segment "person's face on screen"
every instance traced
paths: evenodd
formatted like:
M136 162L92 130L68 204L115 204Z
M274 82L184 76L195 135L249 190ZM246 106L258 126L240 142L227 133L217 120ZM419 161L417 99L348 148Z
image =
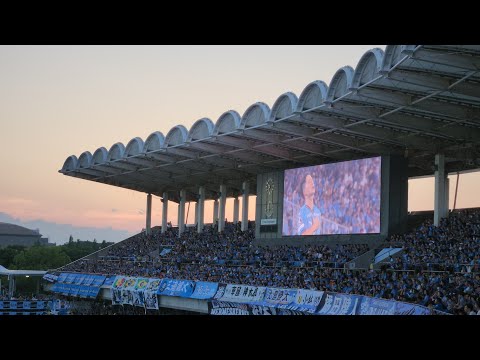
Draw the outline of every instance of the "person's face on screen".
M311 175L307 175L306 178L304 186L303 193L304 197L307 198L313 196L315 193L315 187L313 179Z

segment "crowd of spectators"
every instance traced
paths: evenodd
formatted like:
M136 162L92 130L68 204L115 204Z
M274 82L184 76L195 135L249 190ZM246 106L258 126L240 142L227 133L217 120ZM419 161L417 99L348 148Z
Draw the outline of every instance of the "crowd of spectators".
M152 276L160 277L181 271L186 276L192 278L200 276L197 272L212 268L214 273L232 267L246 267L245 272L250 268L259 268L272 269L276 268L323 267L341 268L346 263L369 249L366 244L336 245L332 246L324 245L305 245L257 246L254 242L254 232L253 227L244 232L240 230L240 225L228 223L224 232L218 233L215 227L207 225L202 233L197 233L195 228L188 228L179 238L175 229L171 229L163 235L158 229L148 236L143 233L137 235L107 249L105 254L94 259L82 259L67 265L59 270L91 273L114 274L120 273L133 276Z
M389 267L396 270L420 270L466 272L480 272L480 248L479 244L480 234L480 210L463 210L456 212L452 212L448 218L442 218L439 227L434 226L431 219L424 222L415 231L402 235L392 236L387 243L392 246L402 247L403 251L401 256L389 259Z
M480 314L480 255L480 211L476 210L454 212L437 227L433 226L431 220L425 221L412 232L399 236L392 236L385 244L404 248L400 256L391 258L387 266L377 270L347 269L344 264L370 249L365 245L339 245L331 246L314 244L297 246L286 245L270 247L255 245L253 228L243 232L235 224L228 224L224 233L218 233L214 227L207 227L200 235L191 227L179 238L175 229L170 229L165 235L157 231L150 236L142 234L111 247L105 257L95 260L82 260L68 265L60 270L81 272L182 279L263 286L320 290L362 295L420 304L444 312L455 314ZM142 240L133 245L138 238Z

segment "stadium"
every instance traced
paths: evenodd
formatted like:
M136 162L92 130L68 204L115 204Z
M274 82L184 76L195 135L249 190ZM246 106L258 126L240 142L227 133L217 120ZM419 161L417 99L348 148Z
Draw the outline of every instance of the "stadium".
M56 269L51 269L43 276L45 289L64 302L58 306L72 314L148 314L273 315L480 315L480 209L449 209L448 175L477 171L480 166L480 45L388 45L384 51L376 48L364 53L355 68L348 66L338 69L329 85L319 80L310 82L299 95L289 92L280 95L271 107L263 102L254 103L241 116L236 110L228 110L215 121L203 117L189 129L179 124L165 134L154 132L144 140L135 136L127 145L119 143L68 157L59 171L63 175L136 191L146 195L145 231ZM434 175L434 212L425 214L408 213L408 179ZM162 197L162 223L158 226L152 226L152 196ZM178 203L178 226L172 226L168 216L168 202ZM214 200L213 224L204 224L206 200ZM186 226L186 205L194 202L195 227ZM225 221L226 198L234 198L233 221ZM255 208L255 221L248 221L248 210ZM256 195L256 204L249 204L250 195Z

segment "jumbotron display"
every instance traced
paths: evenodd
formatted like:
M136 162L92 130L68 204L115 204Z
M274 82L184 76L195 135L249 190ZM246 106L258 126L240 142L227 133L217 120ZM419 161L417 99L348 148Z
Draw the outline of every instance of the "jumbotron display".
M282 236L305 235L358 234L380 233L381 163L381 157L364 159L286 170L285 169L284 182L283 224Z

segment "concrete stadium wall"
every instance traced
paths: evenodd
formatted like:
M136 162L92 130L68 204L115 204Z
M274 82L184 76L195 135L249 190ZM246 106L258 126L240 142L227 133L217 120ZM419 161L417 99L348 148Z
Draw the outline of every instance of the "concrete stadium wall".
M203 300L186 298L167 296L158 295L159 301L159 307L181 310L183 310L201 313L208 314L208 304L207 300ZM99 297L105 300L112 301L111 294L111 288L108 286L102 286L99 293ZM50 283L48 289L52 286Z

